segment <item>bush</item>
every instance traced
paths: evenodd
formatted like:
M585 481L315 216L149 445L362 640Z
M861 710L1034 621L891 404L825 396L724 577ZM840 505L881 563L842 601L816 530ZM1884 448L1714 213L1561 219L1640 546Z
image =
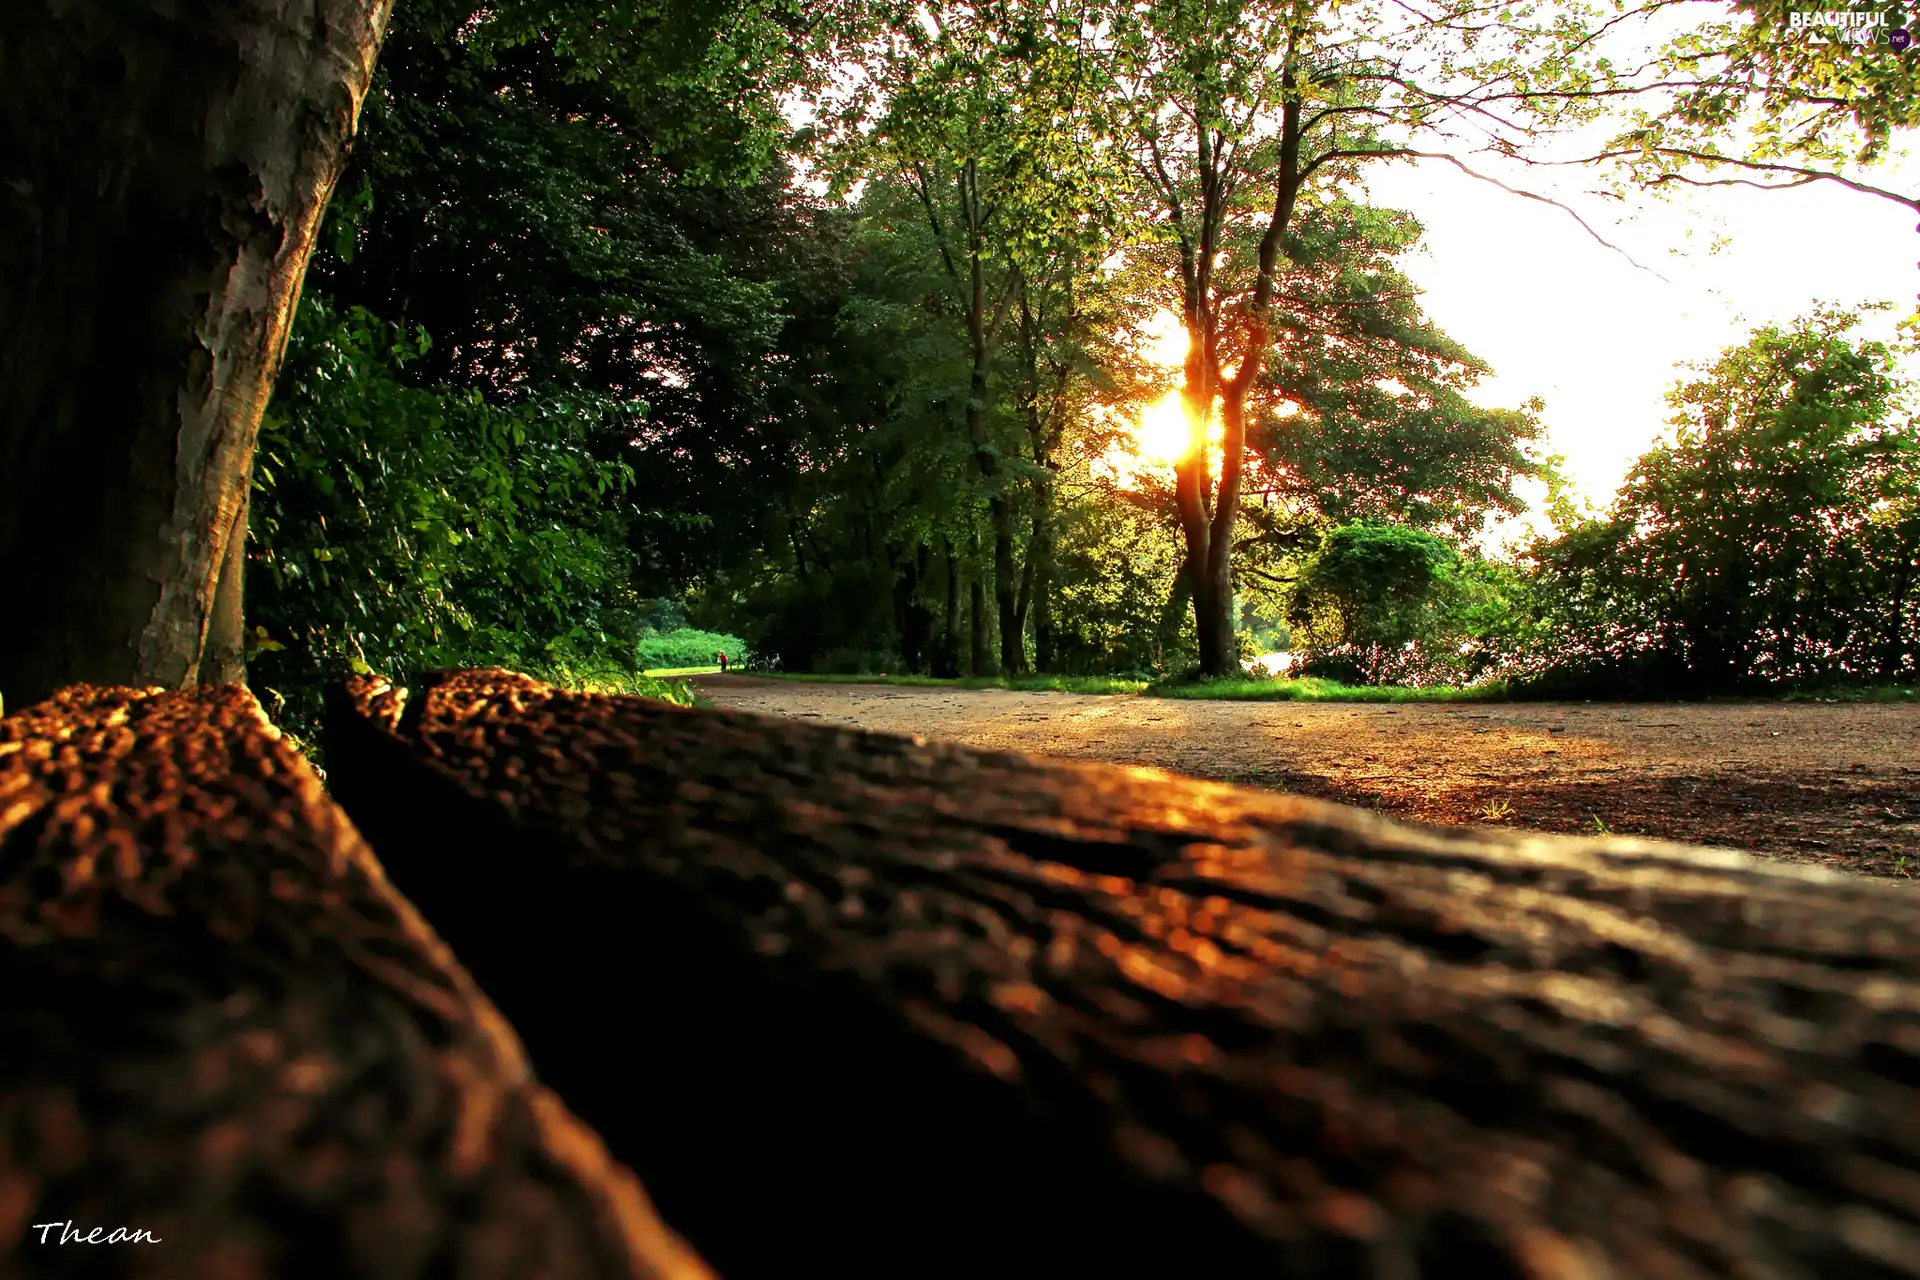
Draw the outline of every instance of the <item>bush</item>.
M310 294L296 316L284 369L261 429L251 509L247 601L249 679L281 724L304 738L314 732L324 684L352 672L374 671L404 680L430 667L504 666L534 674L558 668L618 668L633 634L622 511L630 474L623 464L600 460L589 445L627 410L610 402L549 397L501 407L472 392L410 385L400 371L427 348L426 334L389 325L359 308L341 314Z
M1429 532L1374 521L1335 527L1302 569L1289 614L1294 648L1301 660L1292 674L1356 685L1450 685L1473 679L1467 613L1484 593L1484 573L1451 545Z
M731 666L737 663L744 666L751 656L746 642L737 636L684 627L670 631L645 635L635 649L640 670L670 669L716 665L716 654L725 653Z

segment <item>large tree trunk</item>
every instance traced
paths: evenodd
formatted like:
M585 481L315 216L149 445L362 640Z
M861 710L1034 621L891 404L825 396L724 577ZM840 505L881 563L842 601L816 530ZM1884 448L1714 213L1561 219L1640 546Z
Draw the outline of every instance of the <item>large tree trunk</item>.
M1017 624L1013 512L1004 490L1005 480L987 437L987 402L993 339L976 319L970 324L974 331L974 359L965 422L978 473L989 490L989 507L993 538L994 592L998 606L1000 663L1007 675L1025 670L1024 646ZM980 299L984 288L977 257L974 272L974 298ZM987 641L983 633L973 644L978 653ZM976 660L974 674L981 674L982 663ZM1004 299L997 314L1005 315ZM990 328L997 334L999 326L997 320ZM976 623L981 612L975 608ZM975 591L981 589L976 579Z
M1057 664L1056 638L1051 604L1052 578L1051 549L1049 548L1047 561L1037 567L1033 623L1036 670L1043 673L1053 673Z
M1237 377L1222 387L1223 444L1219 478L1214 498L1204 559L1192 581L1201 670L1208 675L1239 675L1241 671L1233 606L1231 554L1239 507L1245 438L1246 382ZM1251 364L1257 364L1258 355L1244 357Z
M75 680L175 687L243 679L240 582L253 449L322 212L343 164L388 18L392 0L228 0L190 5L135 0L7 0L0 13L0 253L0 566L10 623L0 634L0 691L22 704Z
M1199 670L1206 677L1241 674L1233 609L1231 557L1244 471L1246 400L1266 346L1265 327L1256 319L1251 326L1241 367L1232 379L1220 379L1213 368L1215 357L1206 353L1212 340L1203 331L1192 334L1185 395L1193 428L1188 452L1176 468L1176 500L1185 548L1185 575L1195 617ZM1208 468L1207 411L1217 399L1223 428L1217 477Z
M969 393L963 419L977 470L988 492L994 543L995 595L998 606L1001 668L1009 675L1025 669L1024 646L1016 625L1013 515L996 453L989 443L987 428L990 399L990 374L1000 335L1017 292L1018 276L1009 273L995 301L989 298L985 268L985 214L974 160L966 161L957 178L964 233L968 272L963 295L971 358ZM972 675L987 673L986 636L981 625L985 611L977 576L973 588ZM979 558L977 541L973 558L977 573Z
M1224 644L1232 645L1230 613L1218 607L1217 595L1212 592L1214 563L1227 561L1231 547L1215 547L1215 513L1208 466L1207 419L1213 396L1212 380L1199 353L1205 338L1196 332L1190 340L1195 353L1189 356L1185 397L1191 428L1190 448L1176 466L1175 501L1183 539L1184 555L1181 570L1176 579L1174 595L1191 601L1196 628L1198 665L1201 675L1222 675L1227 671L1218 661L1223 625L1228 629Z
M1024 638L1034 596L1036 568L1036 558L1040 553L1040 541L1043 523L1040 513L1036 511L1033 527L1030 534L1027 554L1022 564L1017 595L1014 605L1015 617L1015 632Z
M1213 293L1212 270L1220 249L1218 238L1226 224L1226 193L1232 184L1224 180L1214 136L1204 128L1197 133L1197 171L1201 176L1203 210L1198 240L1182 237L1183 320L1189 339L1183 390L1192 427L1188 450L1176 467L1176 499L1195 614L1201 674L1215 676L1241 673L1232 608L1231 551L1244 470L1246 404L1267 352L1283 243L1304 177L1299 160L1303 126L1300 99L1289 96L1283 107L1273 209L1257 247L1257 269L1251 298L1245 308L1239 350L1223 358L1222 308ZM1206 415L1217 397L1221 406L1223 432L1217 488L1208 467ZM1295 82L1291 66L1283 76L1289 90ZM1236 357L1237 363L1230 376L1221 366Z
M1021 328L1026 366L1025 410L1034 463L1041 469L1032 482L1034 513L1018 604L1018 632L1024 636L1030 609L1033 620L1035 668L1050 673L1054 664L1054 641L1051 597L1055 542L1053 510L1059 466L1055 458L1064 430L1072 362L1062 359L1052 369L1055 379L1050 407L1043 412L1040 361L1042 326L1023 278L1020 294ZM1075 320L1071 276L1065 297L1069 332Z

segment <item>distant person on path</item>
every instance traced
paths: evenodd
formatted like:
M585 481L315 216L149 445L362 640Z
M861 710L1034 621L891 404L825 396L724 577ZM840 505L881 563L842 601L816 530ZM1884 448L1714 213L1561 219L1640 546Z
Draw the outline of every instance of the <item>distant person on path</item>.
M727 669L727 665L728 661L727 656L723 651L717 655L721 671L724 675Z

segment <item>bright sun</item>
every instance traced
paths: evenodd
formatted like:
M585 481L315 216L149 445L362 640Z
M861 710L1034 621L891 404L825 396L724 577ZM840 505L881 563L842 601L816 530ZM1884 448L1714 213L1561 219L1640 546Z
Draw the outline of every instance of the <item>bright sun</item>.
M1112 441L1096 464L1096 470L1124 488L1138 489L1148 476L1158 474L1163 484L1167 474L1189 447L1190 433L1183 396L1176 388L1144 406L1124 437ZM1221 425L1217 417L1210 424L1210 465L1216 461L1221 442Z
M1177 461L1187 449L1190 437L1189 425L1182 393L1178 390L1172 390L1142 409L1138 423L1134 430L1134 455L1144 463L1169 464Z
M1145 474L1162 471L1175 465L1191 444L1190 428L1182 393L1175 388L1142 407L1128 434L1130 438L1113 442L1095 466L1123 487L1137 488ZM1136 352L1147 362L1174 375L1185 365L1188 338L1177 314L1162 309L1134 331ZM1217 461L1224 429L1218 415L1209 415L1210 466Z

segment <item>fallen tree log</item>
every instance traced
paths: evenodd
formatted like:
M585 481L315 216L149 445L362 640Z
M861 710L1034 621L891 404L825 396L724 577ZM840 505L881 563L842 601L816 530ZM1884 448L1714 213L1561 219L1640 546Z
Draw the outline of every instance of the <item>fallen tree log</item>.
M525 1035L537 1067L640 1173L668 1219L727 1276L1105 1274L1544 1278L1920 1276L1920 893L1683 846L1415 828L1336 806L1114 767L1051 762L627 698L567 694L505 672L432 675L409 691L363 679L338 690L328 716L330 785L387 865Z
M363 841L243 689L231 686L176 693L76 687L0 721L0 1276L211 1280L260 1278L703 1280L712 1273L656 1218L635 1179L529 1072L518 1040L418 915L389 885Z

